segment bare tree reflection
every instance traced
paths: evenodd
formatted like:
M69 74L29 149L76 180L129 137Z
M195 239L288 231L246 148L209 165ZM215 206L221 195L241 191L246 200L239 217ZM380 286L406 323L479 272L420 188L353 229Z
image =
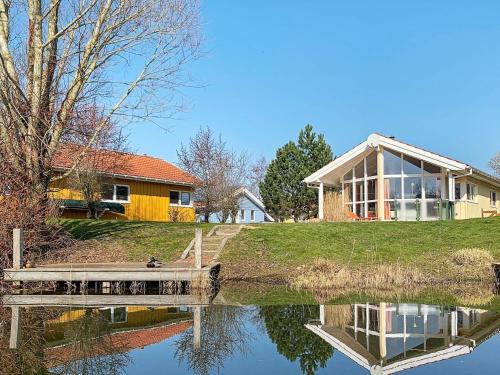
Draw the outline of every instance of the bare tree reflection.
M202 310L201 315L201 323L200 330L201 342L200 347L196 345L195 329L189 330L183 333L175 343L176 348L175 357L180 362L186 362L187 366L196 374L201 375L207 375L212 370L223 368L226 359L236 354L248 355L248 344L252 337L245 327L245 322L248 318L249 311L239 307L211 305Z
M84 314L81 318L70 323L65 332L65 339L70 341L65 345L63 354L58 353L58 359L61 363L56 368L51 371L55 374L66 375L117 375L122 374L124 369L130 362L130 356L126 353L127 348L114 341L111 335L111 328L108 321L99 313L90 309L86 309ZM49 362L53 358L48 358Z

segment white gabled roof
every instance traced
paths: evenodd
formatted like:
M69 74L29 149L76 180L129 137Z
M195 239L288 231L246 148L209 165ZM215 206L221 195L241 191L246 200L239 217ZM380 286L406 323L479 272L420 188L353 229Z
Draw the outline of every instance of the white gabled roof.
M273 217L269 215L266 211L265 206L261 200L259 199L251 192L246 188L244 187L239 188L234 194L237 196L242 195L244 195L263 211L265 216L269 221L273 222L275 221Z
M447 157L426 150L395 139L391 137L387 137L377 133L373 133L365 141L360 144L304 179L307 184L314 185L323 182L329 182L336 181L359 161L371 151L381 146L388 149L408 155L423 161L446 169L452 172L461 172L478 174L478 177L488 178L488 181L496 185L500 185L500 180L479 170L473 168L469 165Z

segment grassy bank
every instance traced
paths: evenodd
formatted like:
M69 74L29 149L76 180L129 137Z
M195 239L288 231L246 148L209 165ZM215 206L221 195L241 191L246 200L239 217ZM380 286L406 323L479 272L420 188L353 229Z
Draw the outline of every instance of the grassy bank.
M178 223L141 222L127 221L103 220L78 220L68 219L57 222L77 240L67 253L68 259L59 259L63 261L117 262L138 261L146 261L150 255L165 261L174 260L178 258L194 236L195 227L201 227L206 234L214 225L208 224Z
M322 259L344 268L349 267L369 272L372 265L394 265L408 269L420 269L424 275L446 276L451 270L445 259L450 259L457 250L475 248L486 250L496 259L500 259L500 218L490 218L459 221L421 222L312 223L308 224L279 224L255 226L243 230L239 236L230 241L221 258L224 276L229 279L240 280L288 280L291 276L303 273L315 260Z

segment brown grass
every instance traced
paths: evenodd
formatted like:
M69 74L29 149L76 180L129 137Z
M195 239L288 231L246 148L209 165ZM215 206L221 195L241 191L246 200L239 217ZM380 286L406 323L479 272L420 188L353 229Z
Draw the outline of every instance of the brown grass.
M338 328L342 328L349 324L352 320L353 316L351 305L325 305L325 325L334 327Z
M448 260L449 274L451 277L458 281L488 281L493 279L493 273L492 264L494 260L492 255L486 250L475 248L466 248L459 250L452 255L451 259Z
M333 191L325 192L324 199L324 217L326 221L345 221L347 217L346 213L346 209L342 202L342 197L341 193Z

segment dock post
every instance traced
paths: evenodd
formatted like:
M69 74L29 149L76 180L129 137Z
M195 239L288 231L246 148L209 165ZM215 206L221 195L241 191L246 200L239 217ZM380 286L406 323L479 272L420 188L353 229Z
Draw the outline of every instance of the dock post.
M13 231L13 263L12 268L16 270L22 269L23 265L24 240L23 230L19 228L14 228ZM17 281L13 283L13 288L17 289L21 287L21 282Z
M203 232L202 234L202 229L198 228L195 231L195 268L197 269L201 269L202 267L202 238Z
M19 345L21 340L21 308L18 306L12 306L11 311L12 311L11 322L10 342L9 347L11 349L19 349Z
M197 350L201 348L201 307L199 306L194 306L193 317L193 348Z

